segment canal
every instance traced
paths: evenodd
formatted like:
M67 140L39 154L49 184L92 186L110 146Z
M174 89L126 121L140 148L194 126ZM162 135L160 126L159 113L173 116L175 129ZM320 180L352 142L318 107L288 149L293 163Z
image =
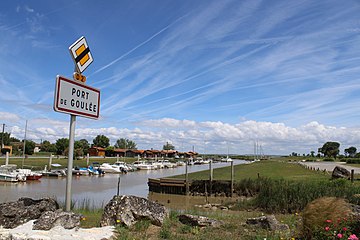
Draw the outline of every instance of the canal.
M147 184L148 178L160 178L183 174L185 173L185 166L181 166L176 168L131 172L127 174L106 174L103 176L74 176L72 180L72 199L77 206L81 206L85 201L87 206L94 207L103 207L113 196L117 194L117 188L119 176L120 176L120 195L133 195L147 198L149 193ZM65 202L66 182L66 177L62 178L56 178L44 177L37 181L29 181L21 183L8 183L0 182L0 203L16 200L21 197L28 197L36 199L47 197L54 197L60 202ZM196 165L188 166L189 173L205 170L209 169L209 165ZM231 166L229 162L213 164L213 168L217 168ZM234 160L234 165L243 164L247 161L239 160Z

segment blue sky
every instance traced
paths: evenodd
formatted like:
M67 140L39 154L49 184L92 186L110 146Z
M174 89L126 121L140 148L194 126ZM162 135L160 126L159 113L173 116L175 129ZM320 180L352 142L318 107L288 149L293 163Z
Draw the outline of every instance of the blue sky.
M179 150L191 150L192 146L199 152L226 152L228 145L230 153L252 153L254 141L258 141L263 147L265 153L288 154L292 152L307 153L320 147L327 141L339 141L344 149L352 145L360 148L360 107L359 100L360 80L360 5L359 1L238 1L153 1L43 1L8 1L0 2L0 122L6 123L6 130L16 137L23 138L26 119L28 122L28 138L38 142L45 139L53 142L59 137L68 137L69 118L67 114L54 112L53 107L56 74L72 77L74 65L67 48L80 37L86 36L94 61L83 74L87 76L87 84L101 90L100 120L94 120L77 117L76 139L86 138L91 142L96 135L103 134L109 137L113 144L119 137L127 137L137 142L139 148L161 148L166 141L172 142Z

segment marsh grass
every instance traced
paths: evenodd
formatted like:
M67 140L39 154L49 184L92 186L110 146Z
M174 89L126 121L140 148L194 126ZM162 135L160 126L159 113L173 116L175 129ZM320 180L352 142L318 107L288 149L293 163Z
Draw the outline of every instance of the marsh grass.
M250 164L240 164L234 166L234 174L235 172L234 180L239 181L243 179L257 179L259 176L263 178L279 179L294 180L306 180L319 181L330 178L329 176L320 171L311 171L307 169L301 165L296 163L286 161L272 160L263 161L257 162ZM231 180L231 166L213 169L213 180ZM199 171L200 172L189 173L189 180L209 180L209 170ZM186 175L182 174L182 175L173 176L173 178L180 178L184 179Z
M349 181L343 179L320 181L295 181L280 179L261 178L257 179L249 179L240 181L236 186L236 191L241 193L245 192L249 192L251 196L256 195L251 201L238 201L235 207L239 209L250 208L259 208L265 211L270 212L294 213L303 210L307 204L316 199L327 196L332 197L337 197L346 199L352 203L359 204L360 200L356 195L360 193L360 186L357 184L353 184Z

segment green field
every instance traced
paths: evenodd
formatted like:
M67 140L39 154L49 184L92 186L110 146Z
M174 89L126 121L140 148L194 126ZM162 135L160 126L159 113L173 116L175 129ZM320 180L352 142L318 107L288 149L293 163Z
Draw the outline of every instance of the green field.
M320 171L311 171L293 162L289 162L274 160L267 160L248 164L242 164L234 166L234 180L236 181L247 178L254 179L259 177L265 177L273 179L302 180L322 180L330 178L328 174ZM213 170L213 176L214 180L230 180L231 176L231 167L224 167L222 168L218 168ZM189 179L200 180L204 180L209 179L209 170L193 173L189 173ZM185 178L185 175L179 175L177 176L172 176L175 178Z

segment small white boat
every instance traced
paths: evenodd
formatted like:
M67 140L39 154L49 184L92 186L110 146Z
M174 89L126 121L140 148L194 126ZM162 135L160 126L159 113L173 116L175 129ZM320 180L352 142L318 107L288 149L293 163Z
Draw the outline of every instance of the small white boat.
M38 179L42 178L42 173L38 172L34 172L30 169L16 169L16 172L23 174L26 176L26 180L40 180Z
M177 166L176 164L171 162L168 160L163 160L163 164L165 168L173 168Z
M139 169L140 170L152 170L156 169L156 166L152 164L148 163L144 161L135 161L133 164L133 166Z
M120 173L122 172L119 166L113 165L109 163L104 163L102 164L101 164L99 168L106 173Z
M111 165L114 167L119 168L121 172L126 173L130 171L133 171L132 167L128 166L125 162L119 161L118 161L113 164Z
M177 166L184 166L187 164L183 161L178 161L176 162Z
M11 182L27 181L26 180L26 175L19 172L16 172L16 165L3 165L1 166L0 167L0 181Z

